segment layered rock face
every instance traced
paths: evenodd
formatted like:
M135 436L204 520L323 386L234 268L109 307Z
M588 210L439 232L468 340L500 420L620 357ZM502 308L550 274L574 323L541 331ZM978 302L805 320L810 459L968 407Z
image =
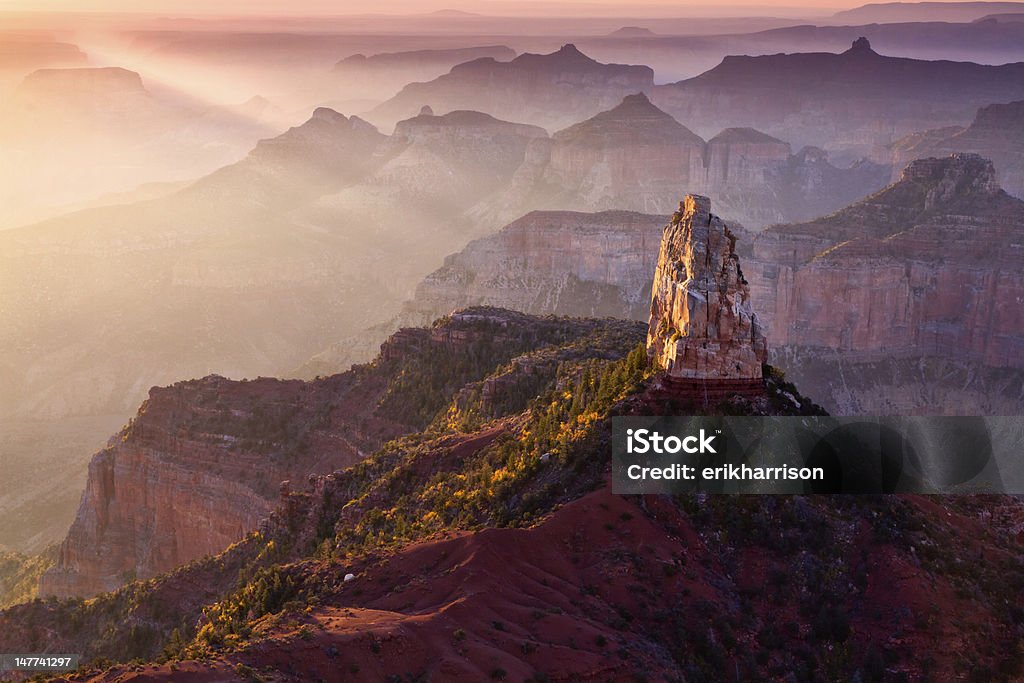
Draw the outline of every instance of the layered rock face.
M764 180L763 164L756 163L761 160L772 162L789 159L790 153L789 144L751 128L729 128L718 134L707 143L707 180L708 184L731 180L737 183L755 184Z
M959 152L975 153L993 161L1000 185L1009 193L1019 198L1024 198L1024 100L1003 104L995 104L979 109L973 122L967 128L953 127L933 130L911 135L894 143L891 150L894 173L899 174L913 160L934 156L943 156Z
M750 284L750 298L772 344L770 361L814 394L829 411L840 414L1016 414L1024 404L1024 321L1020 314L1024 291L1021 246L1024 242L1024 204L1000 190L991 164L978 156L961 155L912 163L899 182L833 215L808 223L777 226L737 243ZM448 258L445 265L422 282L405 311L417 321L460 304L493 303L538 313L587 314L600 301L601 310L646 321L649 312L641 303L655 260L660 218L646 215L536 212ZM586 266L586 255L615 252L606 272Z
M544 55L525 53L508 62L500 62L490 58L481 58L458 65L445 75L429 82L409 84L396 95L369 114L371 120L382 125L389 125L414 114L425 104L437 111L468 109L484 112L503 118L541 126L550 130L566 126L612 106L628 94L649 89L653 84L653 70L646 66L602 64L584 55L574 45L568 44L553 53Z
M893 186L835 214L809 223L773 227L755 237L752 257L744 261L753 281L752 294L772 339L792 358L791 375L806 386L823 390L822 400L847 413L889 407L908 412L1015 412L1024 401L1020 385L1024 354L1024 317L1020 303L1024 297L1024 204L999 188L992 163L976 155L958 155L914 161ZM900 388L890 393L886 387L895 383Z
M766 341L752 308L748 285L742 274L735 248L737 238L720 219L710 213L710 199L688 194L664 232L654 279L647 345L649 356L667 371L669 377L691 379L760 379L767 354Z
M547 132L539 127L500 120L482 112L459 110L436 116L428 107L418 115L398 123L393 136L396 143L413 147L404 150L405 156L411 158L413 149L421 148L444 160L459 174L491 179L493 184L506 182L523 162L528 144L535 140L548 138ZM403 165L408 166L408 160L403 160ZM435 177L428 182L436 182Z
M720 65L696 77L673 84L656 86L651 92L653 102L693 128L698 134L707 135L724 126L752 126L799 146L811 145L859 156L877 152L900 137L916 131L963 123L981 106L1024 97L1024 64L989 66L966 62L928 61L884 56L875 52L866 39L860 38L844 53L808 53L726 57Z
M673 204L665 205L665 197L681 186L688 187L699 180L704 168L705 143L702 139L664 112L653 106L643 93L628 96L618 105L587 120L555 133L552 138L541 182L565 190L576 197L579 205L599 209L621 208L652 212L667 211ZM570 204L564 208L581 208Z
M693 184L683 186L711 197L720 213L754 230L769 224L790 220L804 210L806 192L794 185L789 173L790 166L802 166L806 158L792 156L789 144L751 128L727 128L712 138L706 143L702 173ZM860 178L846 177L846 188L860 196L881 186L880 179L868 179L867 184ZM825 167L830 167L826 160L822 159Z
M831 216L808 223L773 227L756 237L748 267L755 276L753 289L771 338L781 344L833 348L850 353L891 355L902 353L949 354L995 366L1022 367L1024 321L1017 300L1024 295L1024 204L999 189L992 163L975 155L957 155L941 159L923 159L908 165L900 181L880 193Z
M271 511L278 498L278 484L284 480L304 480L309 473L326 472L354 463L388 437L410 429L373 413L381 386L346 376L315 383L263 379L243 383L214 376L153 390L134 420L93 458L78 512L60 549L57 564L42 577L39 593L61 597L88 596L110 590L136 578L147 579L203 556L216 553L240 539Z
M539 211L529 214L505 227L497 235L473 241L462 251L447 258L444 265L419 284L415 296L402 311L402 324L419 323L435 317L435 311L484 304L537 313L641 319L649 314L651 274L655 268L664 220L662 216L619 211L609 211L595 214Z

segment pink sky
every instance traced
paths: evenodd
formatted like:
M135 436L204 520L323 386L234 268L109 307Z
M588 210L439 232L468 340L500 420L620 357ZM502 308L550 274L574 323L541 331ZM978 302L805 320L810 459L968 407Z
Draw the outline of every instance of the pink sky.
M657 14L679 16L708 15L750 15L793 14L805 10L818 14L864 4L855 0L742 0L727 4L713 0L694 0L684 3L674 0L643 0L639 2L627 0L558 0L554 2L530 0L296 0L285 2L272 0L0 0L0 11L28 11L121 12L182 14L275 14L280 15L313 14L418 13L449 9L504 15L590 15L594 14L632 16Z
M192 16L283 16L387 14L420 14L446 10L457 10L495 16L671 17L712 17L765 16L803 18L825 17L837 11L867 4L883 4L892 0L732 0L580 0L287 0L112 0L0 0L0 15L5 12L84 12L125 13L179 17ZM963 0L927 0L931 2L958 2Z

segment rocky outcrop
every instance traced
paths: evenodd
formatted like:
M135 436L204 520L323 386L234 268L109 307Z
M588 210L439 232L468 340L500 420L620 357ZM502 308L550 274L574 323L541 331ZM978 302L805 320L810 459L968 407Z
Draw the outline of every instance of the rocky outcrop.
M754 184L764 181L764 168L789 159L791 150L787 143L751 128L727 128L707 142L707 158L706 171L708 184L731 181L736 184Z
M687 195L664 232L654 278L647 344L648 356L672 378L726 380L754 380L762 378L762 367L767 355L767 344L751 304L748 284L743 276L736 251L736 237L718 217L710 213L711 203L707 197Z
M635 94L626 97L615 107L554 134L550 143L546 163L539 184L557 188L563 194L554 200L566 209L624 209L654 212L666 210L665 196L678 196L680 187L690 187L699 181L704 165L705 142L673 118L650 103L644 94Z
M413 149L405 149L401 165L408 166L413 152L421 148L447 161L453 168L449 175L460 174L506 182L524 161L527 146L534 140L546 140L548 136L545 130L536 126L514 123L497 119L487 114L475 111L452 111L443 115L436 115L426 106L418 116L399 122L396 126L392 144L409 145ZM468 196L474 198L479 196L479 192Z
M883 56L874 51L866 39L860 38L844 53L807 53L725 57L720 65L694 78L653 88L650 96L657 105L705 136L725 126L751 126L799 146L812 145L857 157L880 152L893 141L912 132L965 122L979 106L1024 97L1024 63L989 66L966 62L930 61Z
M893 143L891 150L894 173L898 176L908 164L919 158L947 155L958 152L975 153L993 161L999 183L1007 192L1020 198L1024 198L1024 100L1004 104L995 104L979 109L973 122L968 127L950 127L913 134Z
M1024 288L1020 247L1024 242L1024 204L1000 190L991 164L975 155L915 161L895 184L832 215L808 223L777 226L736 243L750 287L750 298L771 343L770 361L806 388L830 411L840 414L1015 414L1024 403L1024 321L1019 314ZM591 313L599 301L600 311L647 321L649 273L655 269L661 218L644 214L536 212L491 237L474 242L421 283L404 313L417 321L460 304L491 303L533 312ZM593 268L587 257L600 255L608 269Z
M531 144L526 163L518 170L508 190L492 202L493 214L507 219L536 208L582 211L623 209L655 214L673 212L681 191L697 193L711 197L721 215L754 229L773 223L805 219L837 209L884 186L890 173L887 165L864 162L842 169L830 164L824 151L806 149L794 155L786 142L749 128L730 128L720 132L707 142L653 104L642 93L627 96L618 106Z
M449 73L429 82L409 84L394 97L369 113L370 120L387 126L414 114L426 103L438 112L465 109L484 112L503 118L541 126L550 130L560 128L609 108L628 94L649 89L653 84L653 72L649 67L600 63L584 55L574 45L568 44L548 55L525 53L508 62L501 62L491 58L481 58L455 66Z
M799 165L803 159L792 156L789 144L751 128L727 128L709 140L705 149L703 171L696 184L684 186L712 198L719 213L752 229L758 229L768 224L784 221L804 210L804 192L798 187L793 186L789 171L789 165ZM880 178L865 182L848 176L847 190L863 195L880 187Z
M365 121L356 116L347 117L327 107L318 107L304 123L290 128L280 135L259 141L244 159L215 172L177 193L172 201L179 203L204 202L215 205L230 197L238 199L243 207L254 199L269 210L310 201L324 191L356 182L380 165L382 151L389 138ZM204 211L212 207L200 206Z

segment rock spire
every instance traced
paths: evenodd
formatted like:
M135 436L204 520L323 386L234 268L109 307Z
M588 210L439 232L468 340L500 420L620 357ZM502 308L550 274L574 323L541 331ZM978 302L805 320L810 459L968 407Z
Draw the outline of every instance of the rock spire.
M762 378L762 364L766 358L766 341L751 305L748 285L743 276L735 249L736 238L719 218L710 213L710 199L697 195L687 195L663 232L658 263L655 271L647 345L649 356L664 368L670 377L692 379L754 380Z

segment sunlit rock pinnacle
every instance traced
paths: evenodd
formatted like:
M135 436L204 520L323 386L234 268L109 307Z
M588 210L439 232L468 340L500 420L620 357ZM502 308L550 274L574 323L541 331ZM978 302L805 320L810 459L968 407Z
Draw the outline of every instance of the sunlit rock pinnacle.
M666 370L670 377L701 379L760 379L766 355L766 342L751 305L748 286L743 276L735 249L736 238L719 218L710 213L710 200L703 196L687 195L664 232L654 279L647 346L649 356Z

